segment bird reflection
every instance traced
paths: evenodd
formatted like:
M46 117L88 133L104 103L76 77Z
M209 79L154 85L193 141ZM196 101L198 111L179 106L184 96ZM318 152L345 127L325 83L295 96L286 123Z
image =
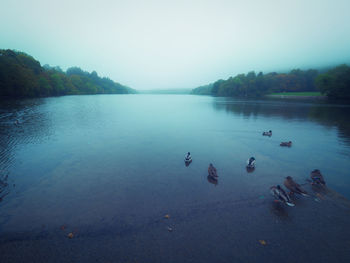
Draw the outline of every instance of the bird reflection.
M215 187L218 183L218 179L212 176L208 175L207 178L208 182L215 185Z
M249 173L252 173L255 169L255 167L246 167L246 171Z
M288 219L288 213L284 206L283 206L281 202L273 202L270 207L270 212L274 215L278 217L280 219Z

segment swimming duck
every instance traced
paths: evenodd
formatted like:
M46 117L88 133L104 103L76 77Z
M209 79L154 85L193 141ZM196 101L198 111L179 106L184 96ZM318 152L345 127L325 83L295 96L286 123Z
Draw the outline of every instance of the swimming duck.
M254 157L250 157L247 161L247 166L246 167L251 169L254 168L255 168L255 161L256 161Z
M272 131L270 130L267 132L263 132L263 134L261 135L266 136L272 136Z
M185 159L184 160L186 164L190 164L192 162L192 158L190 152L189 152L185 155Z
M209 167L208 168L208 175L214 178L217 178L218 177L216 168L210 163Z
M281 141L280 146L284 146L291 147L292 146L292 142L290 141L288 142L282 142Z
M320 171L321 170L316 169L311 172L310 176L312 180L312 184L324 185L326 184L322 175Z
M306 191L302 189L300 185L295 182L291 176L287 176L285 181L284 182L285 187L291 191L291 193L296 193L300 194L304 196L308 196Z
M278 186L272 186L270 189L271 194L279 201L284 203L288 205L289 206L295 206L291 201L290 197L289 196L280 186L281 185L276 185Z

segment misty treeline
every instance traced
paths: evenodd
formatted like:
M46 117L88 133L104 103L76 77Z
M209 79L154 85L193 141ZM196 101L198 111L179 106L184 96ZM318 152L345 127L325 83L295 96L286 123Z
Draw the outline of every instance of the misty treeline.
M91 73L84 71L77 67L70 68L65 72L58 67L51 67L47 65L41 66L39 62L27 54L23 52L2 49L0 52L0 96L13 97L39 97L82 94L117 94L134 93L134 90L113 81L108 78L102 78L94 71Z
M350 67L344 64L330 70L327 72L318 76L315 81L318 88L322 94L324 94L330 98L337 99L341 99L350 100Z
M212 84L201 86L192 90L192 94L210 95L219 96L246 97L260 97L267 94L283 92L295 92L318 91L327 96L333 98L350 99L350 67L346 65L341 65L321 74L316 70L311 69L305 71L298 69L293 70L288 73L277 73L273 72L267 74L251 72L247 74L239 74L226 80L219 80Z

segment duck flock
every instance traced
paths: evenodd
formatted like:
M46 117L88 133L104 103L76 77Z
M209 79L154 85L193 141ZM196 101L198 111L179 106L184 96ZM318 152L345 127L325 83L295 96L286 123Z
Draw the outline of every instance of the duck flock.
M291 200L290 195L294 194L298 194L304 196L309 196L307 192L299 185L301 184L296 183L291 176L287 176L284 181L284 185L289 191L289 193L283 189L280 185L270 187L270 192L274 197L276 202L280 202L285 204L289 206L295 206ZM323 176L319 170L315 169L310 173L311 183L313 185L324 187L326 184ZM208 177L212 180L217 181L218 176L216 168L210 162L208 169ZM249 173L255 169L255 164L256 160L254 157L250 157L247 161L246 168ZM192 157L189 151L185 156L185 163L188 167L192 161ZM282 142L281 141L280 146L288 147L292 147L292 141ZM267 136L272 137L272 130L262 133L263 136Z

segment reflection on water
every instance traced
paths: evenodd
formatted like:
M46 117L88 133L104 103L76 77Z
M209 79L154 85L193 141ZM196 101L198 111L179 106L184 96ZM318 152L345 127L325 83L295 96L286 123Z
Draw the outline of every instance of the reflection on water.
M215 185L215 186L218 185L218 179L213 177L209 175L207 177L208 182Z
M200 96L163 96L163 95L68 96L55 98L3 102L0 104L0 195L4 199L0 204L0 232L4 238L27 235L29 240L34 234L37 236L45 230L46 235L65 235L60 228L63 225L69 226L69 231L79 230L79 237L101 238L109 234L118 240L111 247L120 247L119 255L147 254L149 251L160 248L163 262L168 260L166 255L173 252L174 262L183 262L186 256L178 254L183 244L195 250L193 262L213 262L216 259L205 254L205 248L213 242L222 248L223 262L231 262L233 246L242 251L248 249L237 262L253 262L250 257L256 251L255 240L271 238L276 244L281 243L280 232L287 233L291 240L300 241L290 224L298 224L297 230L303 233L306 224L312 230L312 222L306 221L310 213L322 213L318 209L331 209L336 206L327 203L321 192L309 190L322 196L318 202L311 198L298 199L293 209L276 206L269 192L270 185L283 184L284 178L290 176L301 184L307 180L311 171L320 168L329 187L350 198L350 179L347 172L350 170L349 155L350 156L349 108L341 105L313 104L304 102L244 101ZM254 156L258 161L258 168L252 174L245 169L247 157ZM220 186L217 179L207 176L208 163L214 163L220 177ZM196 160L187 167L184 164L183 153L190 151ZM281 141L293 140L293 148L279 147ZM318 231L306 236L305 244L317 239ZM144 244L145 254L132 250L133 247L142 250L143 246L134 246L135 240ZM262 132L272 130L273 136L262 136ZM167 231L167 225L175 226L171 234ZM163 217L166 214L172 215L165 223ZM147 262L161 262L149 257ZM341 224L344 217L340 216L336 218ZM188 240L189 232L193 240Z
M350 105L341 105L333 104L298 101L260 100L257 101L253 100L235 100L228 98L217 98L214 102L215 109L221 110L241 116L245 118L258 118L259 116L268 117L278 117L288 120L312 121L330 128L335 127L337 128L339 134L339 138L346 143L350 145L350 123L349 119L350 113Z
M279 219L282 220L287 220L289 219L288 214L288 210L284 204L280 202L272 202L270 206L270 212Z
M273 130L274 133L270 140L277 143L276 138L280 138L279 142L291 140L300 150L298 156L294 154L290 156L290 163L299 161L298 165L304 166L308 162L309 171L322 167L326 167L327 171L326 177L330 175L332 180L337 177L332 186L347 196L350 197L349 181L346 175L349 164L348 159L350 155L350 109L349 105L333 104L329 104L325 102L269 100L238 100L230 98L215 98L213 101L213 107L219 111L223 110L237 119L242 118L246 120L245 126L251 126L251 130L241 130L246 134L250 133L252 129L252 123L256 124L256 127L260 126L262 130ZM256 143L255 138L251 143ZM261 121L265 121L262 127ZM317 124L318 126L311 125L313 123ZM335 132L336 136L331 135Z
M16 152L20 150L23 145L40 143L48 137L50 133L49 117L48 114L45 110L44 104L44 100L40 99L28 99L23 100L1 100L0 103L0 201L15 188L14 180L12 171L15 169L14 164L16 157Z
M255 168L256 167L248 167L247 165L246 169L247 173L251 173L254 172Z

